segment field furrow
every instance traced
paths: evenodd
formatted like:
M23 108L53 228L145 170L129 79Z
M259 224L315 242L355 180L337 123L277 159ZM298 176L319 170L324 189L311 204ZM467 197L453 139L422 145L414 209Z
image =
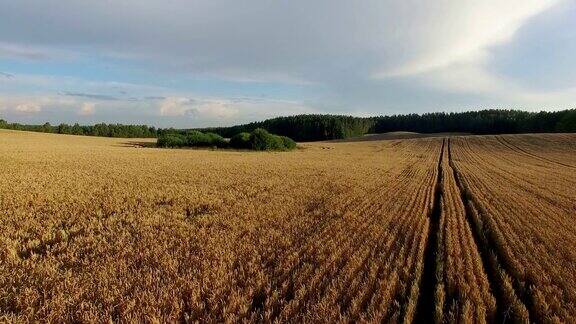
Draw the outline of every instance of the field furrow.
M461 322L493 322L496 318L496 301L491 291L495 283L490 283L485 264L487 260L482 257L470 223L466 202L463 198L459 182L453 168L451 160L451 140L448 139L444 149L442 164L443 175L441 185L442 193L440 203L441 212L436 258L437 267L435 274L438 279L435 290L436 307L434 313L436 323L448 322L452 323Z
M542 165L543 160L537 157L527 156L512 146L502 150L502 155L515 158L504 158L500 155L491 155L481 144L482 138L458 138L453 141L453 159L457 172L461 176L464 189L474 208L473 212L477 225L485 235L487 246L494 250L493 258L497 259L497 265L504 274L505 283L529 312L530 320L539 322L571 319L576 315L574 288L576 278L574 268L575 254L566 246L572 246L576 243L573 234L575 223L573 216L576 207L573 203L576 196L573 187L566 186L576 179L570 167L548 161ZM514 138L521 147L522 141L531 142L531 136ZM548 186L548 190L540 191L535 183ZM562 194L558 196L546 193L558 189ZM574 158L561 157L569 164L574 163ZM529 163L533 167L524 167ZM517 178L531 180L522 181Z
M565 134L481 136L464 136L342 143L308 143L291 152L264 153L214 150L136 148L122 145L121 140L5 131L0 131L0 322L290 322L379 322L404 323L569 322L576 317L576 218L576 149L576 135Z

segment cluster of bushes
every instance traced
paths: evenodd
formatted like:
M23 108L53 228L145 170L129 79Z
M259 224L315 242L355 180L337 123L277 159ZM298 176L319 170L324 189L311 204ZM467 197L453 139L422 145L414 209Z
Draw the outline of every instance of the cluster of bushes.
M162 147L216 147L220 148L228 146L228 142L221 136L213 133L204 133L197 131L190 131L185 134L173 133L164 134L158 137L157 142L157 146Z
M265 150L291 150L296 148L296 143L289 137L271 134L264 129L258 128L250 133L242 132L235 135L230 139L230 147L241 149L248 149L264 151Z
M239 133L231 137L229 142L218 134L212 133L205 133L198 131L190 131L185 134L173 133L164 134L158 137L157 146L162 147L208 147L244 149L263 151L284 151L291 150L296 148L296 143L291 139L285 136L274 135L263 129L259 128L250 133L244 132Z

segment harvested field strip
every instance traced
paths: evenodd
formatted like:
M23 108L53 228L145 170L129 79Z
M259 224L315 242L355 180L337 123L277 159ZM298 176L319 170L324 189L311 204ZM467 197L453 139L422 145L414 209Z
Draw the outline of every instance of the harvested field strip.
M576 166L576 164L573 158L576 153L576 144L573 139L574 135L572 134L529 134L525 135L514 135L502 136L505 140L528 153L537 156L548 159L554 163L558 162L571 166Z
M0 131L0 178L0 321L115 322L434 322L438 323L523 321L542 322L569 322L576 317L576 218L576 174L572 168L557 163L576 165L576 135L569 134L455 137L348 143L306 143L303 149L287 153L254 154L228 151L139 149L120 145L111 139Z
M390 271L380 267L386 259L395 264L394 257L398 254L390 254L391 250L396 252L392 245L400 243L414 248L422 234L412 228L415 219L404 217L398 222L389 223L389 227L383 226L389 221L377 216L382 209L390 208L371 201L366 201L365 206L359 205L360 210L352 210L334 225L329 232L322 233L309 239L310 244L303 246L303 252L295 252L293 260L301 260L293 266L277 267L282 270L287 269L289 271L276 275L280 279L274 286L287 287L284 293L280 293L278 300L287 302L280 314L280 318L286 319L300 313L315 313L305 310L311 306L315 308L328 306L352 318L359 318L360 314L370 308L375 310L379 307L369 305L371 293L363 281L363 273L371 273L367 279L374 281L380 271ZM392 207L391 212L397 211L401 215L418 214L417 206L422 206L421 200L426 205L430 178L427 175L419 185L420 193L413 196L411 200ZM313 271L310 267L305 270L308 262L318 262L313 259L305 262L296 255L328 255L333 261ZM375 196L401 197L407 194L413 185L402 185L395 188L394 193L389 190L379 193L375 192ZM375 216L365 219L349 218L358 213ZM306 284L306 291L300 296L293 297L295 291L301 291ZM411 233L406 237L402 238L395 236L404 233ZM389 305L381 305L382 310L390 310ZM405 266L410 266L413 262L408 260ZM335 256L331 251L340 250ZM314 301L320 296L325 296L320 300ZM396 280L397 276L393 275L392 282ZM382 260L376 263L374 258ZM416 239L415 243L407 243ZM346 292L344 296L340 296L342 292ZM272 313L272 319L275 315L276 311ZM421 228L422 224L415 227ZM292 298L281 297L284 295Z
M416 321L429 321L432 317L436 323L475 322L491 322L495 320L503 321L513 316L504 313L511 308L512 301L505 300L499 290L502 280L499 272L488 271L488 265L493 265L498 270L498 264L488 259L489 253L478 248L478 238L468 212L468 201L459 186L459 180L451 162L450 139L444 139L437 165L438 174L436 180L436 186L434 204L429 215L431 231L428 238L424 259L424 274L421 285ZM515 307L514 319L518 320L527 319L527 314L523 314ZM499 292L495 298L491 291ZM486 240L479 244L487 244Z
M501 142L504 145L510 148L511 150L520 152L528 156L550 163L554 163L558 165L570 168L576 168L576 166L557 161L531 152L527 149L521 146L516 144L509 137L511 136L496 136L497 140Z
M470 246L468 251L476 254L475 269L481 281L475 288L480 290L479 294L472 294L472 301L480 306L476 312L470 311L472 316L484 314L486 322L505 322L510 319L514 322L529 322L529 315L523 303L518 299L519 293L512 288L507 280L509 276L507 270L498 262L501 258L490 235L486 233L470 192L464 187L459 174L452 160L452 151L449 139L448 144L448 166L454 186L454 193L460 197L456 205L462 206L459 216L463 216L467 223L466 229L468 230L467 236L459 236L470 239L473 234L473 239L469 241ZM447 269L445 274L454 275L475 267L464 267L464 269ZM466 290L461 287L457 290L448 286L448 291L452 290L461 293ZM472 318L459 318L452 315L450 317L463 321L470 320ZM453 244L447 243L445 248L449 248ZM476 320L483 320L477 316ZM482 297L485 303L481 304ZM494 292L493 296L490 291Z
M572 170L563 166L553 167L549 164L541 164L541 160L518 153L526 158L512 159L514 152L511 148L499 150L499 155L491 154L481 146L487 144L480 138L461 138L453 140L451 147L453 164L458 175L463 189L472 202L471 214L483 231L498 260L498 264L505 270L514 289L519 300L523 301L529 311L531 321L560 320L573 319L576 309L574 303L574 288L576 281L574 266L576 255L563 246L572 246L576 243L573 234L576 225L572 215L576 209L573 202L576 195L573 184L576 179ZM520 146L520 140L531 141L531 136L517 137ZM574 157L563 158L567 163L574 162ZM554 195L554 191L561 194Z
M503 178L511 180L509 188L515 190L509 190L504 194L514 196L513 202L518 202L528 195L536 197L547 204L535 206L529 204L525 207L534 211L535 217L547 222L553 222L554 226L560 226L576 229L576 224L569 219L566 219L566 214L576 210L571 198L576 194L574 187L576 183L573 176L565 176L572 173L566 170L544 170L540 167L532 168L522 165L521 172L511 166L515 166L520 163L512 159L506 163L512 167L506 167L502 162L502 158L488 157L490 156L480 157L473 154L478 148L474 149L471 145L465 147L472 152L466 156L469 161L480 167L489 169L489 172L485 172L481 176L485 181L478 182L478 186L485 186L485 189L489 189L488 183L501 183ZM536 232L539 228L540 224L535 223L528 218L519 219L524 225ZM533 175L547 172L546 177L554 177L554 182L549 182L543 183ZM537 212L537 208L547 208L549 213L545 216ZM498 206L493 206L496 208L509 208L511 204L503 204ZM568 188L561 194L557 189L562 186ZM474 174L469 177L479 180L479 175ZM500 164L494 162L500 159ZM536 190L535 186L542 186ZM514 213L513 209L508 211ZM557 212L559 208L561 212Z
M435 300L434 296L437 283L437 268L438 240L439 224L441 215L440 202L442 195L443 164L442 163L444 155L446 139L443 139L437 166L436 178L434 186L433 205L428 215L429 221L429 232L424 253L424 262L423 273L416 315L416 322L424 322L430 315L434 313L435 305Z
M465 207L449 161L449 139L447 139L439 166L442 175L438 184L441 195L438 203L439 223L437 233L437 241L434 259L435 268L432 274L436 280L435 285L432 290L433 298L435 303L434 308L428 311L427 318L433 318L436 323L451 322L474 322L493 321L495 314L496 301L490 292L490 285L484 269L484 264L481 259L478 250L465 214Z
M498 141L494 135L480 138L468 138L464 141L459 139L454 139L453 149L462 150L467 152L466 158L472 163L478 163L476 167L490 170L483 175L496 182L503 179L508 179L515 187L523 191L522 195L546 200L549 204L553 204L568 211L574 208L571 199L576 192L573 188L576 188L576 177L565 176L573 172L563 167L551 168L550 164L530 158L519 157L518 153ZM534 175L545 174L547 179L553 179L553 181L542 182L540 178ZM487 154L487 152L494 152L494 154Z

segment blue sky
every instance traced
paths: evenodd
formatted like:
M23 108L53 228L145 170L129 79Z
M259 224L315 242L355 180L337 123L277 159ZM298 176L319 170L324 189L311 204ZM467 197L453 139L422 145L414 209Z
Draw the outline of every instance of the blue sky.
M437 111L458 111L488 108L508 108L532 110L556 110L576 107L576 2L567 0L487 0L483 1L367 0L360 2L340 0L292 1L172 0L86 0L82 1L0 0L0 118L25 123L60 122L90 124L101 122L142 123L164 127L193 127L230 125L279 116L306 113L336 113L362 116Z

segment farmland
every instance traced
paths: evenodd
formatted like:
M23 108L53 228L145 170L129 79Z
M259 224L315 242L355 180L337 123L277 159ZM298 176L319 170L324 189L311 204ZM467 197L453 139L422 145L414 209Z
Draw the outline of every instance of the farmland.
M230 150L137 148L129 140L0 130L0 319L10 321L81 321L288 322L413 322L417 321L456 322L512 321L567 322L576 316L576 135L558 134L485 136L458 136L359 142L309 142L290 152L243 152Z

